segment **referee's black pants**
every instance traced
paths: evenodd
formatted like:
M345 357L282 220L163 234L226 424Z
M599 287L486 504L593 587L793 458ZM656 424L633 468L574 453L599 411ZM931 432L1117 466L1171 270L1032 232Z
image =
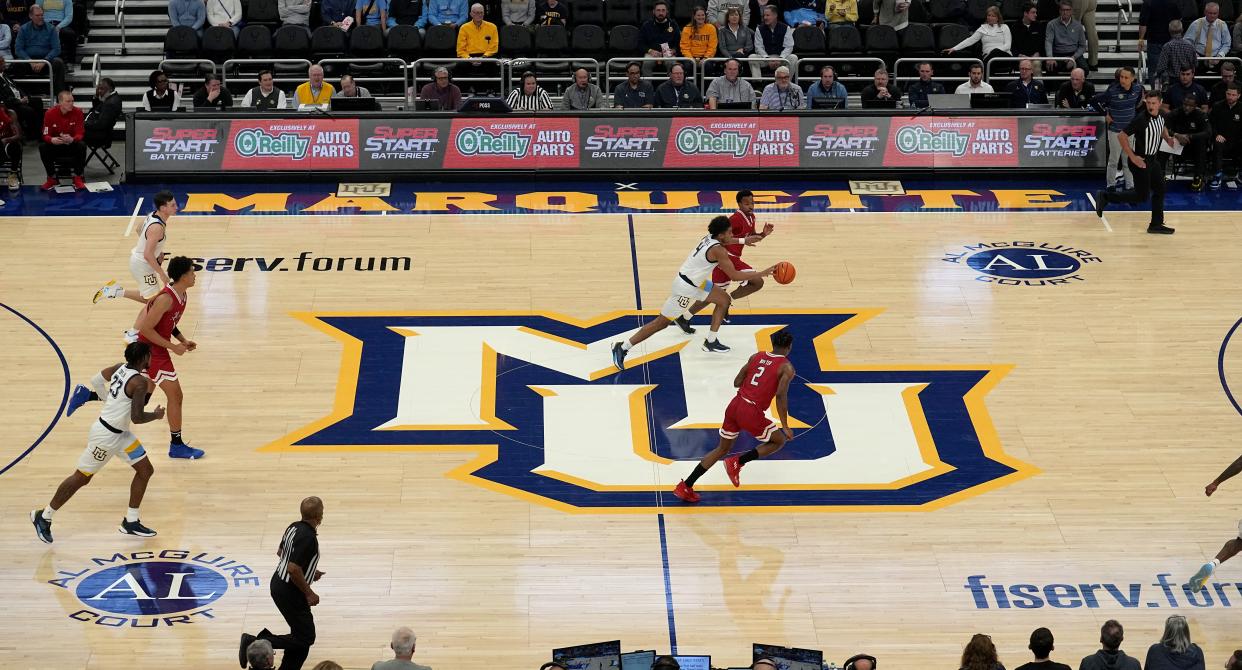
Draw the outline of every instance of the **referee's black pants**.
M279 579L272 579L270 587L271 596L276 606L290 627L290 633L286 635L275 635L265 629L258 635L259 639L269 640L274 649L283 649L285 653L279 666L279 670L300 670L303 665L316 638L315 626L311 609L304 594L296 587Z
M1152 215L1149 227L1156 227L1164 225L1165 173L1165 164L1160 156L1145 157L1146 167L1140 167L1131 160L1129 166L1135 179L1135 189L1131 191L1104 193L1107 203L1142 204L1150 198Z

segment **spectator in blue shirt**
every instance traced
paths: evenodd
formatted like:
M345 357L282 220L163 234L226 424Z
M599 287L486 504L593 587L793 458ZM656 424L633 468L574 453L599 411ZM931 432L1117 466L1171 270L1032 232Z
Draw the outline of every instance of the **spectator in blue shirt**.
M59 35L62 58L71 66L76 63L77 33L72 27L74 14L73 0L34 0L34 4L42 8L45 14L44 18L46 22L54 26Z
M467 0L428 0L422 15L415 25L420 28L425 28L437 25L450 25L456 27L465 23L468 19L468 12L469 8Z
M1194 95L1198 101L1205 104L1209 97L1207 90L1201 85L1195 81L1195 67L1184 67L1180 73L1178 81L1169 85L1164 96L1164 101L1172 111L1182 107L1183 98L1188 95Z
M168 13L171 27L184 26L193 28L201 37L206 20L206 8L203 0L170 0L168 7Z
M388 28L396 25L396 21L389 13L390 5L389 0L357 0L355 6L355 23L382 27L386 35Z
M1139 107L1143 105L1144 94L1142 85L1136 82L1136 76L1134 70L1128 66L1118 69L1115 80L1104 92L1097 95L1092 103L1096 108L1106 113L1108 140L1108 161L1106 167L1106 176L1108 187L1115 190L1133 190L1135 182L1129 167L1129 161L1123 152L1119 138L1119 133L1124 132L1134 118Z
M17 36L14 50L18 60L45 60L51 62L53 86L58 91L64 90L65 63L60 59L61 51L61 43L55 27L46 21L43 8L35 4L29 11L30 21L22 27ZM42 63L25 64L23 72L31 72L36 76L46 76L45 70L46 66Z
M13 32L10 26L6 23L0 22L0 57L10 61L13 57L12 52Z
M830 65L825 65L821 70L820 79L808 88L806 98L806 108L811 110L814 106L814 100L818 98L830 99L835 101L834 108L845 109L848 96L848 92L842 83L836 81L835 69Z

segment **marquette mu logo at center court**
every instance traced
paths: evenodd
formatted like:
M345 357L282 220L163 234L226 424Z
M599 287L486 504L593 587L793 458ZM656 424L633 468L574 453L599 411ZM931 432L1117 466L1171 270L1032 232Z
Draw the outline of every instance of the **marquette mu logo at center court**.
M748 465L741 489L731 487L721 466L712 470L695 486L703 495L699 507L760 510L930 510L1029 476L1037 470L1004 454L982 400L1009 368L995 365L857 365L838 362L832 340L878 313L870 311L735 314L719 335L733 350L723 355L702 352L698 342L669 327L635 349L621 373L611 366L608 348L653 315L621 311L586 321L549 313L296 314L298 318L341 341L344 355L332 414L268 446L266 450L465 451L478 453L474 460L449 473L451 477L568 511L675 511L686 508L670 491L716 443L723 411L734 393L732 379L751 354L769 347L771 333L786 327L796 336L790 358L798 373L788 399L795 439L776 455ZM744 435L735 449L749 449L754 440Z

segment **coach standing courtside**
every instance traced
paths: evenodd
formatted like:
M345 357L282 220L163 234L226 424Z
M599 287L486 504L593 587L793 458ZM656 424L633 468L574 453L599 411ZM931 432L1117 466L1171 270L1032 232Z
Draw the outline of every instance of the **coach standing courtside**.
M1119 136L1120 145L1129 162L1135 181L1135 190L1119 192L1097 191L1096 196L1096 214L1102 217L1104 210L1109 203L1144 203L1150 196L1152 216L1147 232L1155 234L1173 234L1175 230L1164 225L1164 206L1165 186L1164 163L1159 150L1162 140L1172 143L1177 142L1170 135L1161 112L1162 97L1159 91L1148 91L1144 96L1145 112L1140 112Z
M256 636L242 633L238 658L242 668L246 667L246 650L255 639L269 640L273 648L285 650L279 670L300 670L316 637L313 616L310 608L318 604L320 599L310 586L325 575L316 569L320 557L317 536L317 529L323 518L323 504L320 498L312 496L304 499L300 506L301 520L290 525L285 531L278 551L279 561L271 581L270 590L273 601L291 629L288 635L275 635L265 628Z

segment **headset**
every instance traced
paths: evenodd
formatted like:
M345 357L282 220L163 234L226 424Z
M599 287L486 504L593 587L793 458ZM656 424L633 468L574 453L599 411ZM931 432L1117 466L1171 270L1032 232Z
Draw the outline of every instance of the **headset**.
M855 666L858 661L865 660L869 660L873 668L878 668L878 663L876 658L867 654L858 654L846 660L843 667L843 670L855 670Z
M678 661L673 656L659 656L654 662L652 666L652 670L679 670L680 667Z

